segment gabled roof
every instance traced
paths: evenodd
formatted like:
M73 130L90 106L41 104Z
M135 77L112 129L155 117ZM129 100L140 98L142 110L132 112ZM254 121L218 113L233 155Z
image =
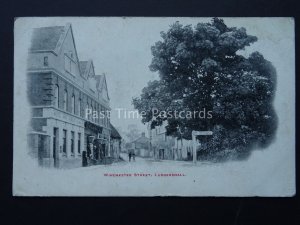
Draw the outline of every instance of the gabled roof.
M107 90L106 75L104 73L101 75L95 75L95 79L97 80L97 84L96 85L98 86L96 86L99 91L102 92L104 88ZM107 92L107 97L108 101L110 99L108 94L108 90Z
M29 50L34 53L35 52L52 52L56 55L59 55L62 47L67 36L69 32L70 32L75 51L75 53L76 61L79 62L78 57L75 41L74 39L72 27L70 23L68 23L64 26L56 26L46 27L34 28L33 30L31 42L31 46ZM77 65L79 70L81 70L80 69L79 65Z
M86 70L86 69L88 62L89 61L80 61L79 64L81 73L83 74Z
M38 52L51 52L57 55L61 54L61 50L64 43L70 31L70 33L75 53L76 62L79 62L76 46L73 33L72 27L70 23L68 23L64 26L56 26L46 27L34 28L33 31L31 42L31 46L29 50L33 53ZM79 71L80 69L79 63L76 63L78 68Z
M64 32L65 28L64 26L54 26L52 27L47 27L35 28L33 31L32 38L32 42L30 50L33 51L39 51L43 50L50 51L55 51L58 42L60 38Z
M95 78L97 82L97 84L96 84L98 89L101 91L105 77L105 75L95 75Z
M134 142L143 143L144 144L149 143L150 139L144 136L142 136L140 137L135 140L131 142L133 143Z
M95 75L93 61L91 60L87 60L89 61L80 61L79 64L82 77L85 77L83 78L87 79L89 78L89 74L92 68L93 75L94 73Z

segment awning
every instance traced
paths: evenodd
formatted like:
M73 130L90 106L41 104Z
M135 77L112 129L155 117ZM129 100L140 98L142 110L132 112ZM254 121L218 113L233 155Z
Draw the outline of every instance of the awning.
M111 131L111 137L115 139L122 139L121 135L119 133L114 126L110 123Z
M84 126L86 129L89 129L96 133L96 134L101 133L102 133L103 129L104 128L88 121L85 121Z

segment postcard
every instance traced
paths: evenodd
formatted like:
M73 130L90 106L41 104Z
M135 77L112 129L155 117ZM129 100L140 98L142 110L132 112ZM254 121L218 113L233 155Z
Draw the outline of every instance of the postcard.
M227 18L217 17L208 18L196 17L21 17L15 19L14 34L14 107L13 196L150 196L183 196L190 197L213 196L236 196L289 197L295 195L295 41L294 18L246 17Z

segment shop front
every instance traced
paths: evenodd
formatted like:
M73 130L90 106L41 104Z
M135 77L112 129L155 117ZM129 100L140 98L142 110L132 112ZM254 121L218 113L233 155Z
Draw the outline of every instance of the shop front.
M97 125L86 120L85 125L85 153L83 153L83 166L102 164L106 164L109 163L110 153L110 132L111 131L106 128Z

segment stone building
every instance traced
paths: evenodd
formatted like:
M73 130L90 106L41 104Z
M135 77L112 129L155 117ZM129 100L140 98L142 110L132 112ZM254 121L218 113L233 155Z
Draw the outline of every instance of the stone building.
M29 133L30 154L39 160L40 165L52 167L61 167L66 168L82 166L83 158L88 161L92 159L97 162L105 157L110 157L112 154L110 147L111 128L109 118L109 114L110 108L109 103L109 99L105 75L96 75L93 60L79 61L71 24L65 26L43 27L34 29L32 36L32 41L28 56L28 68L27 72L28 88L28 95L32 110L31 129Z
M134 150L134 152L136 156L145 157L152 157L152 155L149 148L150 143L150 139L149 138L145 136L145 132L142 132L141 136L135 140L130 143L130 150Z
M120 158L120 154L122 150L122 138L118 131L117 130L111 123L111 151L113 152L113 156L114 160L119 160Z
M157 159L181 160L186 160L191 159L192 153L192 140L187 140L183 138L178 138L171 136L167 135L166 130L167 121L164 121L162 125L161 126L157 126L153 129L150 130L151 140L151 144L154 158Z

